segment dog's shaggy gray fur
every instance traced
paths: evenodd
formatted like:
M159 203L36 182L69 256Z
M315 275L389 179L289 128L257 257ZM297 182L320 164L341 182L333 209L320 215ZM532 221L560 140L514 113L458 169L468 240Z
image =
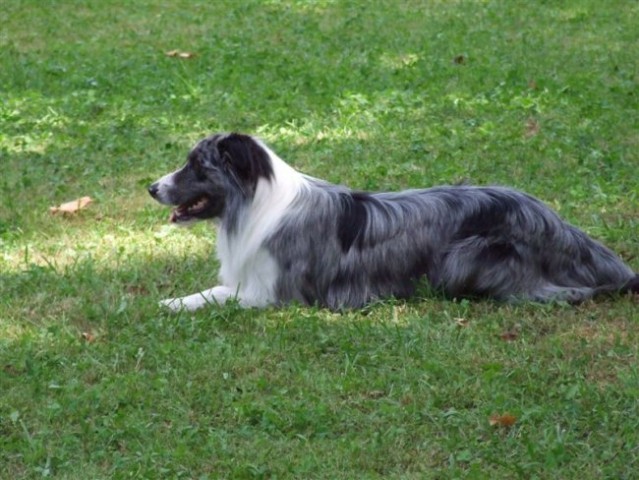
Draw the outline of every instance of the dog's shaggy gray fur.
M540 201L524 193L503 187L447 186L391 193L357 192L278 167L280 159L261 142L249 136L237 134L218 134L202 141L194 148L185 167L171 176L163 194L158 193L162 180L150 188L152 195L164 203L176 205L192 203L203 196L208 199L209 213L199 213L194 219L216 217L221 219L219 234L231 243L240 230L254 228L244 220L255 205L257 191L271 184L270 194L259 199L279 198L287 188L278 176L284 175L295 178L296 191L284 208L280 202L271 225L259 233L260 250L275 260L274 278L262 279L266 283L271 282L269 297L260 303L247 298L246 304L283 303L294 301L337 309L360 307L373 300L389 297L406 298L414 294L417 285L424 280L433 289L452 297L487 297L506 301L517 300L581 302L603 292L639 291L639 277L613 252L566 222ZM228 259L221 256L222 268Z

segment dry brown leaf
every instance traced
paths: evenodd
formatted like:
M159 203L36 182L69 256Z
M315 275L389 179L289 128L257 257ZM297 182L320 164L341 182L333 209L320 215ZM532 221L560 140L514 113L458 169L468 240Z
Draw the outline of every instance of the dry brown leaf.
M503 332L500 334L500 338L505 341L514 341L518 339L519 335L520 334L516 331L512 330L511 331L507 331Z
M82 339L84 340L88 343L93 343L96 339L95 335L89 332L82 332L81 335Z
M461 318L455 318L455 322L458 327L468 327L469 325L469 321L466 319L459 317Z
M147 288L143 286L139 285L130 285L126 287L126 292L132 295L145 295L149 293Z
M93 200L90 197L86 196L75 200L67 202L55 207L50 207L50 213L54 214L58 213L67 214L73 214L82 209L86 208Z
M540 125L538 121L532 118L529 118L526 123L525 130L524 134L526 138L530 138L537 135L540 131Z
M467 59L466 58L464 55L458 55L454 57L453 62L458 65L462 65L466 64Z
M517 419L515 416L509 413L503 414L494 414L489 418L489 422L490 426L497 427L502 427L507 428L511 427L516 423Z
M367 398L368 397L374 399L379 399L384 397L385 396L385 392L381 390L372 390L366 393Z

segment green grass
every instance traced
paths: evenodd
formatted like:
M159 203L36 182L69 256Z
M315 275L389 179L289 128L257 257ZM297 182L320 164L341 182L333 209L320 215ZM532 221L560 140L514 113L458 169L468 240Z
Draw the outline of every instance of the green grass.
M304 172L361 189L398 189L461 181L516 186L538 196L613 249L639 271L639 63L639 5L632 0L355 2L333 1L134 2L6 0L0 10L0 408L0 478L309 478L632 479L639 470L639 322L637 298L609 299L583 305L505 305L424 297L407 303L388 302L345 314L301 307L243 311L233 306L173 316L157 308L157 300L215 285L214 235L205 224L188 231L166 227L167 211L150 200L144 186L182 162L193 141L211 132L237 130L261 135L289 162ZM87 194L96 202L74 217L52 216L48 207ZM490 416L509 413L518 419L511 428L490 426ZM175 49L196 53L192 60L169 59L164 52Z

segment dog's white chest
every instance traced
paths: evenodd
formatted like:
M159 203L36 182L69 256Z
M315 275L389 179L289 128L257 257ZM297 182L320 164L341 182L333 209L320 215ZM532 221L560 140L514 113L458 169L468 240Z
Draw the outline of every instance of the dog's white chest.
M243 242L239 239L230 238L220 231L217 244L217 253L220 264L220 280L222 284L236 290L242 298L249 299L251 304L255 306L262 306L275 302L275 288L279 271L277 263L271 254L263 247L251 248L250 242Z

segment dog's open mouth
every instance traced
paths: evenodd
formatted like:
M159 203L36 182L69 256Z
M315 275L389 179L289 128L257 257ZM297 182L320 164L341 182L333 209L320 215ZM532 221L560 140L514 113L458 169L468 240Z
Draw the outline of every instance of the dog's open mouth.
M191 201L180 205L174 210L172 212L169 219L171 223L178 223L196 219L201 214L207 211L210 205L210 199L204 195L203 196L197 197Z

